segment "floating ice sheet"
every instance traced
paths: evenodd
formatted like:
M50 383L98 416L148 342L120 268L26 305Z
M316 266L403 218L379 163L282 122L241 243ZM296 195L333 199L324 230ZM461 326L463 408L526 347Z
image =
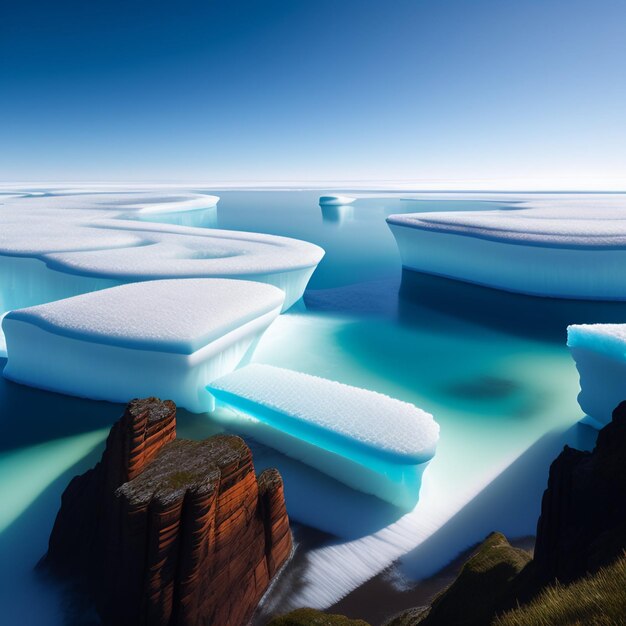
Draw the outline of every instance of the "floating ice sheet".
M284 299L284 293L276 287L248 281L221 279L178 279L141 282L115 287L9 313L1 323L7 340L8 363L3 374L9 379L45 389L96 399L125 402L130 398L154 395L171 398L183 407L199 412L212 409L212 399L205 389L206 383L234 369L251 349L268 325L279 315Z
M390 216L387 220L400 248L403 264L407 268L507 290L536 295L568 298L626 300L626 274L621 270L626 262L626 199L623 195L569 196L554 195L530 199L526 197L513 208L497 210L403 214Z
M129 193L62 193L55 195L6 196L0 199L0 255L31 257L42 260L49 269L97 278L127 282L153 279L222 277L255 280L275 285L286 291L285 309L300 298L313 271L323 256L323 249L310 243L271 235L198 228L140 221L143 216L215 206L218 197L199 194L164 194Z
M568 330L568 344L580 375L580 391L578 399L581 408L587 415L584 421L600 429L612 420L612 411L626 398L626 324L591 324L589 325L569 325Z
M247 432L255 438L324 472L359 490L367 492L401 506L414 505L419 493L419 484L424 466L434 455L440 429L431 415L412 405L381 394L310 375L266 365L252 364L215 381L208 387L220 405L229 406L251 418L232 416L230 426Z

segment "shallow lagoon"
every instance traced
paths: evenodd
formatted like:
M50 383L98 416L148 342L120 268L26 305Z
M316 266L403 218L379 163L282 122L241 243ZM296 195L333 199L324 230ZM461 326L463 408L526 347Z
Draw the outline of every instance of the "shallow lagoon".
M306 239L322 246L327 253L311 281L304 301L274 323L254 354L257 361L290 368L378 391L414 403L433 414L442 427L438 451L424 476L420 501L408 515L371 497L350 490L299 463L252 442L257 469L276 464L284 474L289 513L332 534L308 549L269 595L264 609L268 612L293 606L326 606L398 558L405 576L427 576L494 528L516 537L533 533L549 464L564 443L589 446L595 433L575 423L583 416L576 402L579 378L565 345L566 321L598 321L622 315L623 307L580 306L512 295L402 272L395 242L385 223L386 214L424 210L457 210L498 207L503 204L479 199L413 200L371 198L323 212L316 202L320 192L220 192L219 207L170 217L182 224L273 233ZM23 387L1 380L0 387L0 597L10 624L63 624L61 594L33 577L32 568L43 553L61 494L69 479L97 461L109 425L120 415L121 406L75 399ZM193 437L207 436L218 428L207 416L180 415L179 435Z

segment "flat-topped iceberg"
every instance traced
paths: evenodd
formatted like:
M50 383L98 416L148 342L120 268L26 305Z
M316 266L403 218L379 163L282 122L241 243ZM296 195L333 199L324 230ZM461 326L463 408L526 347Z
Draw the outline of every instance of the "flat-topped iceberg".
M387 221L397 241L405 268L447 277L505 290L533 295L575 299L626 300L626 273L622 272L626 261L626 201L624 196L543 197L536 199L524 199L513 208L493 210L403 214L388 216Z
M206 390L206 383L233 370L251 350L263 332L279 314L284 300L284 292L270 285L248 281L221 279L180 279L148 281L110 288L8 313L2 322L7 344L8 361L3 375L14 381L67 394L124 403L130 398L157 395L173 399L176 403L192 411L200 412L212 409L212 398Z
M277 286L285 292L285 309L300 298L324 251L314 244L285 237L262 234L182 226L141 221L141 216L186 211L215 206L218 197L199 194L183 194L161 197L144 193L78 194L8 197L0 204L0 269L9 281L22 282L22 267L29 281L41 283L43 289L58 278L54 273L73 274L99 281L114 281L121 283L170 278L231 278L260 281ZM32 285L23 306L45 302L45 294L36 302L36 285ZM36 271L32 264L33 259L42 262L43 266Z
M585 421L599 429L611 422L613 410L626 398L626 324L589 324L587 325L569 325L568 330L568 339L567 344L575 361L580 377L580 392L578 398L579 405L586 414Z
M218 406L227 406L238 412L222 413L227 424L288 455L293 456L354 488L373 494L394 504L409 507L417 501L421 476L426 464L434 456L440 430L432 416L411 404L374 392L302 373L266 365L252 364L212 382L207 389L215 396Z
M322 206L334 206L347 205L352 203L357 199L354 197L343 195L328 195L326 196L321 196L319 199L319 204Z

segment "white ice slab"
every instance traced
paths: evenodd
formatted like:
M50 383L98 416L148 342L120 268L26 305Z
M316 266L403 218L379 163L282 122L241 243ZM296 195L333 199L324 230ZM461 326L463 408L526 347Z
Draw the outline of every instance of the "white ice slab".
M312 244L290 238L261 234L189 227L139 221L142 214L168 213L214 207L219 198L202 194L166 194L144 193L84 193L14 197L6 196L0 204L0 255L32 257L42 261L51 269L95 278L127 282L151 279L220 277L254 280L275 285L285 291L285 309L300 298L313 271L323 256L323 250Z
M434 455L440 429L432 416L411 404L374 392L314 376L266 365L252 364L212 382L208 389L216 398L218 405L226 405L252 418L232 416L229 426L245 430L255 438L326 473L351 486L401 506L414 505L419 493L419 486L424 466Z
M141 282L115 287L8 313L2 322L7 344L8 362L3 374L9 379L34 386L73 395L126 403L129 398L153 395L170 398L189 410L200 412L212 409L212 399L205 389L206 383L235 369L268 326L279 315L285 294L273 286L248 281L219 279L179 279Z
M568 344L580 375L580 392L578 397L579 405L587 415L586 422L600 429L612 420L612 411L626 398L626 324L592 324L590 325L569 325L568 330Z
M626 261L626 199L623 195L607 196L556 196L531 199L526 198L511 209L479 211L424 213L393 215L386 219L396 239L406 268L506 290L534 295L568 298L610 300L626 300L626 274L622 270Z

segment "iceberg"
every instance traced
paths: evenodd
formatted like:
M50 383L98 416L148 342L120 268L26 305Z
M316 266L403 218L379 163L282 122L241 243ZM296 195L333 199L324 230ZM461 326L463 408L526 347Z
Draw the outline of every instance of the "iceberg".
M542 197L524 200L515 204L515 208L477 211L433 212L391 215L386 220L397 242L405 268L528 295L576 299L607 300L626 300L626 275L622 270L626 261L626 202L623 196L590 196L579 198L571 196Z
M2 321L8 358L3 376L16 382L72 395L116 402L127 402L129 398L158 395L167 397L193 412L203 412L213 409L212 397L206 390L207 383L231 371L249 354L264 331L280 313L284 300L284 292L273 286L257 282L223 279L177 279L139 282L105 289L41 305L9 312Z
M217 407L227 407L232 410L219 412L218 418L229 428L244 433L265 444L305 463L360 491L371 494L403 508L412 508L418 499L422 473L434 455L440 429L432 416L411 404L378 393L295 371L254 363L213 381L206 389L215 397Z
M293 305L301 296L324 251L314 244L289 238L263 234L219 230L145 221L146 216L186 212L216 205L219 197L196 194L158 197L144 193L60 193L54 195L7 197L0 206L0 265L12 265L9 272L3 272L3 280L19 280L22 265L30 272L29 262L38 261L43 266L40 278L42 297L37 301L37 287L30 289L21 307L46 302L48 277L52 271L103 282L102 287L138 281L175 278L227 278L253 280L277 286L285 292L284 310ZM23 292L18 288L13 294Z
M334 206L347 205L352 203L357 199L354 197L343 195L329 195L327 196L321 196L319 199L319 204L322 206Z
M567 344L576 363L580 378L580 392L578 396L579 405L586 414L585 422L599 429L611 422L613 410L625 399L626 367L626 324L583 324L569 326Z

